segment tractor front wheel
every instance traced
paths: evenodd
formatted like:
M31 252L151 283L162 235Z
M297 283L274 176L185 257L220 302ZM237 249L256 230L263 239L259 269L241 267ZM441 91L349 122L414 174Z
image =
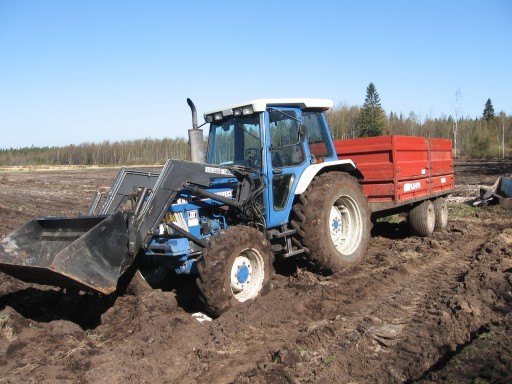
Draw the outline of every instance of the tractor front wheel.
M198 264L199 276L196 281L200 292L200 297L203 302L208 313L216 317L235 305L253 299L267 291L270 285L270 280L273 269L272 265L274 258L268 241L263 234L254 228L243 226L234 226L222 231L219 235L213 236L203 250L203 254Z

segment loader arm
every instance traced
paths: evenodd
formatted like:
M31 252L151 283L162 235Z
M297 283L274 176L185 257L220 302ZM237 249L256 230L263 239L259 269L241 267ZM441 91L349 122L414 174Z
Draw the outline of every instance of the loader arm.
M99 189L89 208L88 215L103 215L112 214L120 209L121 205L139 188L153 188L159 176L159 172L144 171L136 169L122 168L115 180L110 189L107 189L108 193L103 192ZM99 207L100 201L104 198L101 206Z
M213 169L223 172L222 177L227 177L229 170L221 168L214 168L205 164L176 160L168 160L161 172L151 192L148 197L148 190L143 189L137 200L142 203L140 210L135 209L128 228L129 240L128 251L130 255L135 256L141 249L147 249L152 237L156 234L157 229L167 212L169 207L176 198L177 194L189 184L204 186L209 186L213 178L219 177L219 174L207 172Z

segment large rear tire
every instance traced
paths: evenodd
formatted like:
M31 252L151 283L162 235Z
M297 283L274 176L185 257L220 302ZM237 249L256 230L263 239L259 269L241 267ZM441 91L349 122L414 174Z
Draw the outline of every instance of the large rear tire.
M368 202L360 185L355 178L348 174L339 172L330 172L315 177L305 192L299 197L299 201L294 205L292 225L296 230L299 240L306 250L308 257L321 272L336 272L360 263L364 258L369 242L371 226Z
M433 202L435 214L435 230L443 230L447 228L448 222L448 208L446 198L440 197Z
M435 228L436 222L436 216L433 203L429 200L425 200L420 204L413 208L409 213L408 220L411 231L418 236L427 237L431 236Z
M270 244L263 234L254 228L243 226L235 226L222 231L219 235L211 237L203 252L202 258L198 263L199 276L196 281L200 292L200 297L203 302L208 313L216 317L235 305L253 299L262 294L266 293L269 289L274 257L271 251Z

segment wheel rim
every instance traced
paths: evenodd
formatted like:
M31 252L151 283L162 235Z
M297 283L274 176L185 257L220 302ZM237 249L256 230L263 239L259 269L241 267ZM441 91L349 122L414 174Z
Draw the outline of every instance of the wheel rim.
M337 251L343 256L349 256L357 249L362 239L362 231L363 225L361 212L355 200L350 196L340 196L334 203L330 210L329 225L330 234L332 242Z
M230 280L231 291L235 298L240 302L244 302L257 296L263 285L264 275L264 263L263 258L257 250L251 248L241 252L239 256L235 258L231 269Z

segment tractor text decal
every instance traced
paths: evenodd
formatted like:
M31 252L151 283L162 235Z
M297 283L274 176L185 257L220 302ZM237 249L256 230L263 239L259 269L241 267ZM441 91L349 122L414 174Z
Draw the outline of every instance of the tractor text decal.
M191 226L195 226L199 225L199 221L198 212L197 210L190 210L192 211L188 211L188 225Z
M233 176L233 174L230 170L223 168L221 168L209 167L208 166L204 168L206 173L221 174L219 175Z

